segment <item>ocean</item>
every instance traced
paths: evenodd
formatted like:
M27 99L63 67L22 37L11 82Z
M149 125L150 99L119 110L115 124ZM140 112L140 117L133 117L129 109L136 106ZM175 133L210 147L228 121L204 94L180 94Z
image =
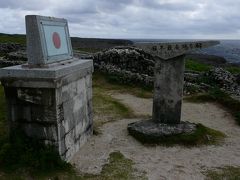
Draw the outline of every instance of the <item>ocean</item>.
M220 42L220 44L213 47L207 48L200 50L195 51L193 52L199 53L213 55L224 57L228 62L233 63L239 63L240 65L240 40L219 40ZM131 39L131 41L136 42L164 42L183 41L195 41L193 40L179 40L170 39L172 40L164 39Z

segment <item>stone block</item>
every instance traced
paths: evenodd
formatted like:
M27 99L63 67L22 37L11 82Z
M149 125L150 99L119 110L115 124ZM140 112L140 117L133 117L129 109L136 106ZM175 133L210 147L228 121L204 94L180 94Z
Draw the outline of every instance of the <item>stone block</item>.
M63 158L65 155L67 150L65 142L65 138L62 138L62 139L58 141L58 147L59 153Z
M72 108L73 113L77 112L86 104L86 100L85 99L87 98L84 98L84 93L80 92L80 94L74 98L73 103L73 110Z
M87 99L88 101L92 99L92 88L87 88Z
M79 138L84 132L86 130L86 126L87 126L86 122L84 119L76 125L75 138L75 140Z
M87 77L86 75L86 86L89 88L93 87L92 86L92 75L90 73Z
M65 157L66 159L70 159L70 157L78 151L76 151L75 142L75 130L70 131L68 134L65 135L65 140L66 152Z
M83 121L83 119L87 117L87 114L84 107L80 107L82 108L77 111L73 113L73 118L75 119L75 123L77 124Z
M19 122L17 126L14 127L19 127L25 132L27 136L32 137L37 139L42 140L59 141L58 140L57 125L45 126L44 124L30 123L23 123Z
M69 84L62 87L62 98L63 102L68 101L72 99L76 96L78 95L77 86L76 82L73 82Z

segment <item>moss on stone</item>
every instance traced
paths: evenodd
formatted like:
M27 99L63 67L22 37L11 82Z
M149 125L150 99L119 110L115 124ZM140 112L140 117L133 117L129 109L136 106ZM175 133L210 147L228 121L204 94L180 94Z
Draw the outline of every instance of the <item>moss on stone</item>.
M224 167L222 167L204 172L205 175L206 173L206 180L236 180L240 179L240 167L226 166Z
M217 144L226 136L222 132L209 128L201 124L197 124L196 127L196 131L192 133L180 134L175 135L163 136L160 138L156 138L153 136L144 136L143 134L136 132L131 132L131 135L144 144L159 145L163 145L170 146L178 144L178 145L191 146L202 145Z

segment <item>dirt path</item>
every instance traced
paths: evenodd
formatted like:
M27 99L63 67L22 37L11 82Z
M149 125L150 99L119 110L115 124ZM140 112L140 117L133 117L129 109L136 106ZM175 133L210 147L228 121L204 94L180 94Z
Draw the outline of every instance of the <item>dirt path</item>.
M235 123L231 115L216 105L209 103L197 104L185 102L183 104L182 120L195 122L199 122L207 126L223 132L228 136L225 141L221 146L213 146L215 145L190 148L180 147L182 146L166 147L159 146L153 147L146 147L139 143L135 139L128 135L127 128L127 124L131 122L137 121L140 119L125 119L110 123L105 124L102 128L103 134L99 136L93 136L74 157L72 161L80 172L91 173L99 173L103 164L107 163L107 159L109 154L114 151L119 151L124 154L127 158L131 159L136 163L135 166L139 171L145 171L148 178L153 180L170 179L204 179L203 171L209 168L225 166L225 165L240 166L240 128ZM150 115L151 113L152 100L139 98L128 94L116 94L113 96L130 107L139 115Z

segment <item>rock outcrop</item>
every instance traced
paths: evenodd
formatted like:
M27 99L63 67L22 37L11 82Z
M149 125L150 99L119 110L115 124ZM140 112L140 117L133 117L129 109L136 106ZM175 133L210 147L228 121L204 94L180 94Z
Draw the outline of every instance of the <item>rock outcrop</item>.
M134 47L117 47L109 49L97 53L93 55L94 62L94 67L107 74L117 82L135 84L139 84L150 87L153 87L154 77L154 67L155 63L153 57L142 50ZM194 93L200 93L205 92L216 85L226 91L232 94L240 95L239 86L240 79L240 75L236 76L227 71L222 68L214 68L206 73L191 71L186 70L184 78L185 79L184 90L184 94L187 95ZM225 61L221 59L220 60L224 65ZM207 78L211 83L205 81Z
M14 43L0 43L0 52L3 53L7 53L17 51L23 48L24 46L20 44Z
M232 74L228 71L223 69L224 68L215 68L213 69L212 69L208 72L205 74L212 83L217 85L219 87L225 91L226 91L231 94L233 94L239 96L240 96L240 90L239 75L236 75L236 76Z
M153 84L153 74L154 62L153 57L149 54L146 53L142 50L137 48L131 47L115 47L117 48L113 48L103 51L94 54L94 67L99 70L108 74L117 81L122 83L139 84L147 86L152 86Z

